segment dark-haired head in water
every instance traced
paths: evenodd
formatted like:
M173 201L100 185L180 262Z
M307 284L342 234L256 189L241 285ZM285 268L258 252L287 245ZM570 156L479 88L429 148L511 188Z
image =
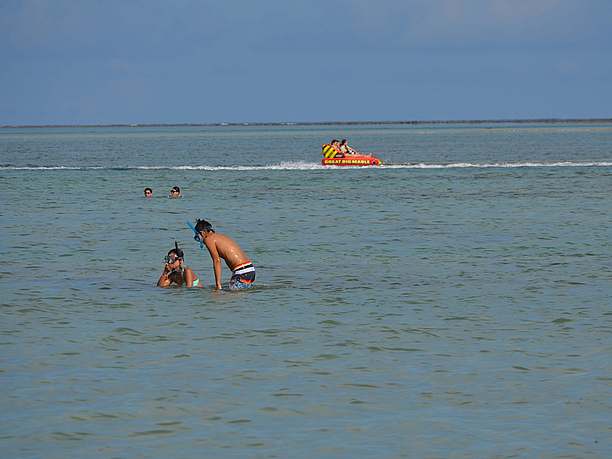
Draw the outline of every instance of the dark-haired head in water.
M181 191L179 187L178 186L174 186L170 191L169 197L172 198L180 198L181 196Z

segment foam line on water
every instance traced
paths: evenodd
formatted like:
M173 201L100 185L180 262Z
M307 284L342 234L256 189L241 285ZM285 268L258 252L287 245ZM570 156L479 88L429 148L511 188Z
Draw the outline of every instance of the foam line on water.
M395 168L426 169L443 169L466 168L517 168L540 167L607 167L612 166L612 162L601 162L603 161L587 162L561 161L556 162L526 162L481 163L468 163L432 164L421 163L415 164L390 164L382 166L385 168Z
M116 167L94 166L22 166L4 165L0 166L0 170L31 170L35 171L76 170L88 171L93 170L114 170L119 171L142 170L186 170L219 171L247 171L270 170L328 170L363 169L363 167L337 167L323 166L319 163L297 162L282 162L278 164L245 166L241 165L221 166L202 165L198 166L189 165L181 166L134 166ZM492 168L519 168L542 167L612 167L612 162L606 161L581 162L571 161L547 162L520 162L482 163L468 163L464 162L443 164L412 163L400 164L387 164L380 166L365 167L365 169L433 169Z

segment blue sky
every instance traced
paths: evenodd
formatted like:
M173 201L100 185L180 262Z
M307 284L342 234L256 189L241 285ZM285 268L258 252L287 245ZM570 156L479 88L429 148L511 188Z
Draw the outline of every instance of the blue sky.
M0 124L138 123L324 121L612 117L612 0L313 0L306 1L276 0L173 0L0 0Z

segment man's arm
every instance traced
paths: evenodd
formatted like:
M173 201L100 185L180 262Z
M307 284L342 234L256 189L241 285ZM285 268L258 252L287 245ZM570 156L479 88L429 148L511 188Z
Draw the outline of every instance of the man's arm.
M213 266L215 279L215 285L216 289L220 290L222 289L221 280L222 276L222 272L221 259L217 250L215 241L210 237L205 238L205 244L208 250L210 255L213 262Z

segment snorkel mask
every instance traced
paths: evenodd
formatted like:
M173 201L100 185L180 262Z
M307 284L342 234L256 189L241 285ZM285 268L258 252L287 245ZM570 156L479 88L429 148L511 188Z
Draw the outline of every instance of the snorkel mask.
M180 259L184 259L184 254L182 250L179 247L177 242L175 240L175 246L174 250L175 256L173 257L170 255L166 255L164 258L165 263L168 264L173 263Z
M164 262L167 264L170 264L176 262L178 259L178 257L172 257L168 255L167 254L164 258Z
M200 235L197 231L194 226L191 222L188 221L186 222L189 228L193 231L194 235L194 237L193 237L195 241L199 242L200 248L202 251L204 244L204 243Z

